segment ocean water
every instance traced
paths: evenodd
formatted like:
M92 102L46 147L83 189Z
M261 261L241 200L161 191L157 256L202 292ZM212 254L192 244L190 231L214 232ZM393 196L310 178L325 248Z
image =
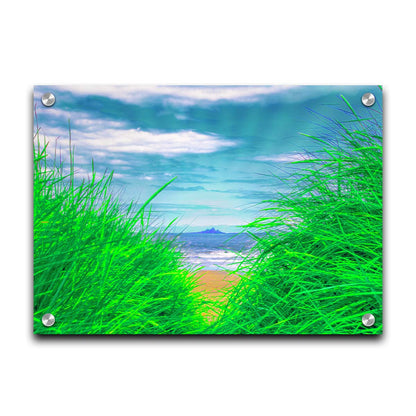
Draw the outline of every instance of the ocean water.
M185 253L187 262L192 266L201 266L207 270L223 270L221 269L235 270L242 258L240 253L245 254L253 247L254 243L253 239L248 234L242 234L226 233L222 234L188 233L183 233L179 235L171 235L177 237L177 241L181 244L182 251Z

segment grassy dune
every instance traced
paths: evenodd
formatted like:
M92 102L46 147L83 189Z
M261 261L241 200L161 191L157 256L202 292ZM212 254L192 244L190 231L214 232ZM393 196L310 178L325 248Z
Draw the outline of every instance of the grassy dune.
M148 219L145 209L149 203L163 188L157 192L134 214L131 208L123 214L118 203L109 193L112 175L98 179L93 172L91 180L76 184L73 157L69 174L65 175L62 166L47 167L47 144L41 144L38 133L35 138L34 157L34 332L53 334L181 334L198 332L204 324L200 311L205 307L206 302L200 294L194 290L197 285L195 275L183 266L182 254L175 249L173 242L163 238L164 230L148 232ZM54 327L45 328L40 321L44 313L51 313L57 318Z
M344 101L352 120L342 123L334 121L328 128L331 132L331 139L308 136L321 146L321 150L296 163L299 170L287 182L291 190L289 194L277 194L273 200L265 201L266 207L260 217L246 227L257 241L254 251L258 253L242 266L246 276L242 279L214 331L221 333L281 334L378 334L382 332L382 117L376 110L370 110L366 118L359 117L347 101ZM376 324L370 328L365 328L361 322L362 315L368 312L374 313Z

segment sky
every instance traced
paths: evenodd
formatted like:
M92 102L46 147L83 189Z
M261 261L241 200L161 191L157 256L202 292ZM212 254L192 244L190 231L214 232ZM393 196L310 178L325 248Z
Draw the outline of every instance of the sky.
M43 85L34 87L35 128L50 142L49 151L52 158L56 146L63 160L68 160L69 150L68 143L70 122L72 143L75 147L76 174L78 178L88 178L91 174L91 158L98 175L114 171L112 190L125 205L134 200L138 207L163 185L175 177L173 182L154 199L151 206L155 225L167 224L175 218L174 230L192 232L214 227L225 232L238 232L241 226L261 215L262 201L270 199L278 192L288 192L278 178L286 176L297 167L289 162L307 158L317 145L300 133L329 135L328 119L347 120L350 116L339 95L345 96L359 113L367 110L361 103L362 93L371 92L377 97L376 105L381 107L381 92L377 86L176 86L79 85L57 86ZM41 97L44 92L52 92L56 98L54 107L43 107Z

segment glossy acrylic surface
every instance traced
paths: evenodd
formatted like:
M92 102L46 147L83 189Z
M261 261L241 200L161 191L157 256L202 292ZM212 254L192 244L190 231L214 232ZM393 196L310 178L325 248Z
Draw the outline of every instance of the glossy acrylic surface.
M34 99L34 333L41 334L382 334L382 92L379 86L35 86ZM42 105L41 96L52 91L57 101L50 108ZM364 107L360 97L369 92L375 95L375 105ZM367 312L375 316L375 323L367 328L361 321ZM56 321L48 327L41 323L44 314L52 314Z

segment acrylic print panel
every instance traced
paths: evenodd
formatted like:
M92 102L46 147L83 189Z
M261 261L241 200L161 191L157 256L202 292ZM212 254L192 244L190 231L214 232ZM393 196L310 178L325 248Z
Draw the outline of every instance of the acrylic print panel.
M39 334L378 334L382 333L382 92L379 86L35 86L34 98L34 333Z

